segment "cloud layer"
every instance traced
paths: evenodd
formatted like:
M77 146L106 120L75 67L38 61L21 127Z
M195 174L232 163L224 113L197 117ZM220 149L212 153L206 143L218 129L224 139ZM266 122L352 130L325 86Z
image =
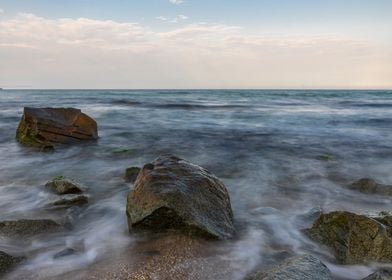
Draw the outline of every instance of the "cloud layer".
M16 18L0 21L0 87L62 88L304 88L381 88L392 87L392 52L390 46L377 45L370 42L353 40L349 38L296 36L292 37L269 37L247 34L242 27L219 24L196 23L178 27L170 31L158 32L136 23L97 20L84 18L74 19L65 18L56 20L47 19L30 14L19 14Z

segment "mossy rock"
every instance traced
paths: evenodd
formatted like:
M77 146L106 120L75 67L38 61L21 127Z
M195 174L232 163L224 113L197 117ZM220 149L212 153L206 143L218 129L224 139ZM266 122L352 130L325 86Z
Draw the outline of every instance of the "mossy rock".
M88 204L89 201L88 196L84 195L68 195L66 196L61 198L50 203L51 206L63 207L80 206L87 204Z
M390 228L388 224L383 224L381 219L377 220L373 218L348 212L340 211L336 211L326 214L322 214L315 222L312 227L305 232L311 239L332 249L338 262L344 264L357 264L375 262L387 263L392 262L392 239L390 233Z
M319 155L317 158L318 160L323 161L334 161L334 157L332 155L324 154L323 155Z
M67 177L61 176L56 176L50 181L45 184L46 187L52 191L60 195L69 194L79 194L83 192L84 191L84 187L70 179L65 178Z

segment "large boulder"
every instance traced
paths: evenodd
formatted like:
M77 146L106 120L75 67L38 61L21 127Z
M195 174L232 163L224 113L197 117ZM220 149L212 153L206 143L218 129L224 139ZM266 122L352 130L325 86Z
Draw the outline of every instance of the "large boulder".
M22 145L44 148L53 147L60 144L71 144L80 143L89 140L94 140L98 138L97 123L92 118L81 112L81 110L73 108L37 108L25 107L24 112L16 132L16 138Z
M311 228L305 231L308 236L313 240L327 246L332 249L338 262L345 264L354 264L374 262L388 263L392 261L392 247L391 228L386 224L381 222L390 220L386 216L373 218L348 212L341 211L337 211L326 214L322 214L315 222Z
M183 159L169 155L165 155L158 158L152 162L145 165L140 172L134 184L134 189L129 193L127 201L127 211L128 223L130 231L137 229L148 229L154 231L161 231L167 229L177 229L192 234L221 239L231 238L234 234L233 217L229 195L225 186L220 180L208 171Z
M350 189L356 190L363 193L370 194L376 194L383 195L392 196L392 186L388 185L378 184L375 180L368 178L363 178L357 181L356 181L349 186Z
M2 236L14 238L23 237L27 237L45 233L51 233L59 231L64 228L58 223L52 220L47 219L37 220L32 220L22 219L20 220L13 220L0 222L0 235Z
M298 256L288 259L281 264L269 270L256 273L254 276L247 278L250 280L316 280L333 280L331 273L327 267L317 258L311 255L305 255L303 256Z

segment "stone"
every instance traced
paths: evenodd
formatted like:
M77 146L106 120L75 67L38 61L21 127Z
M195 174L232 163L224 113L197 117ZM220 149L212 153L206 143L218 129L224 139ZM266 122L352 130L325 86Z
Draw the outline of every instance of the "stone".
M357 181L356 181L349 186L350 189L359 191L360 192L367 194L377 194L381 195L392 196L392 186L380 184L375 181L375 180L368 178L363 178Z
M52 191L60 195L69 194L79 194L83 192L84 191L84 187L77 183L72 180L66 178L62 176L57 176L50 181L46 183L45 187L46 187Z
M51 233L59 231L63 229L63 227L55 221L47 219L37 220L32 220L23 219L19 220L4 221L0 222L0 235L7 237L27 237L45 233Z
M69 144L75 144L87 141L95 140L98 138L97 123L89 116L81 112L81 110L73 108L39 108L25 107L24 112L16 132L16 138L18 142L26 146L45 148L52 148L58 145Z
M317 280L333 280L331 273L327 267L317 258L311 255L305 255L303 256L298 256L290 258L285 261L281 264L269 270L257 272L254 276L247 278L250 280Z
M316 220L311 228L305 231L309 238L332 249L338 262L342 264L358 264L374 262L387 263L392 261L392 240L389 226L380 222L386 217L380 217L379 221L374 218L343 211L336 211L327 214L323 214Z
M88 204L88 196L84 195L68 195L66 196L61 198L50 203L50 205L55 206L64 207L79 206L83 205Z
M235 232L233 221L233 215L228 192L224 184L215 176L205 169L180 158L170 155L164 155L145 165L140 172L134 185L134 189L128 194L126 213L127 211L128 222L130 233L136 229L147 229L154 232L160 232L169 229L173 229L193 235L197 235L219 239L232 238Z
M25 257L15 257L8 254L2 251L0 251L0 275L1 275L9 271L17 264L21 262L24 258Z
M392 280L392 272L391 270L387 270L385 269L386 270L381 270L374 273L361 280Z
M76 253L75 249L71 248L65 248L65 249L60 251L53 256L54 259L57 259L67 257L75 254Z
M130 167L126 169L124 178L126 182L133 183L134 183L140 171L140 168L138 167Z

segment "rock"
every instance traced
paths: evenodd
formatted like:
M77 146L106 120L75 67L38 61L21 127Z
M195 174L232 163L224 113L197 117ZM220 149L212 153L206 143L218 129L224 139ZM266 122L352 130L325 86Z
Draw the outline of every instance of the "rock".
M84 195L68 195L65 197L61 197L63 198L54 201L50 203L50 205L55 206L60 206L64 207L77 206L83 205L88 203L88 196Z
M326 214L322 214L315 222L312 227L305 232L311 239L327 246L332 249L338 262L345 264L354 264L374 262L379 262L384 263L392 261L392 240L389 226L381 223L381 217L378 222L376 219L348 212L338 211Z
M24 259L23 257L14 257L2 251L0 251L0 275L1 275L7 272Z
M45 186L54 192L60 195L69 194L78 194L83 192L84 187L73 181L62 176L58 176L54 178L51 181L47 182Z
M134 189L128 194L127 207L128 224L130 232L135 229L147 229L158 232L167 229L176 229L187 233L222 239L230 238L234 235L233 216L228 192L223 183L206 169L174 156L166 155L158 158L152 162L145 165L140 172L134 185Z
M392 280L392 271L390 270L383 270L376 272L370 275L363 279L361 280Z
M22 237L26 236L26 237L40 234L45 233L51 233L59 231L63 229L61 225L57 223L52 220L47 219L37 220L29 220L23 219L21 220L6 221L0 222L0 235L8 237Z
M44 148L53 147L60 144L74 144L83 142L89 140L94 140L98 138L97 125L95 121L90 117L83 113L79 109L71 108L37 108L25 107L24 112L16 132L16 139L22 144L28 146Z
M126 182L134 183L140 171L140 168L138 167L130 167L126 169L124 178Z
M52 257L55 259L57 259L65 257L72 255L74 255L76 251L74 250L76 249L70 248L65 248L65 249L57 253Z
M248 279L251 280L317 280L333 280L331 273L327 267L317 258L311 255L305 255L303 256L298 256L290 258L285 261L281 264L275 267L270 270L258 272L253 276Z
M348 187L351 189L356 190L363 193L370 194L376 194L383 195L392 196L392 186L380 184L375 181L375 180L368 178L363 178L353 183Z

